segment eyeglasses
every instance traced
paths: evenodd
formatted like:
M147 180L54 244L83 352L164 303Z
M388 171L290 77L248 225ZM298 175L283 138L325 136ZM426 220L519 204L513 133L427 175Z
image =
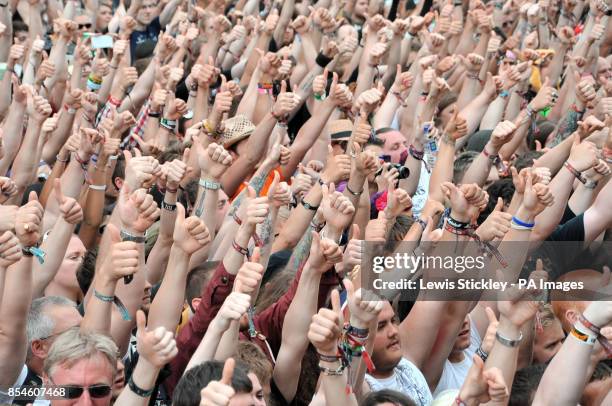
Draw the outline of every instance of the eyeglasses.
M78 29L88 29L92 27L92 23L86 23L82 24L78 24Z
M80 398L86 389L92 398L103 398L110 395L111 391L111 387L108 385L94 385L87 387L72 385L60 385L58 386L65 390L63 398L68 399L76 399Z

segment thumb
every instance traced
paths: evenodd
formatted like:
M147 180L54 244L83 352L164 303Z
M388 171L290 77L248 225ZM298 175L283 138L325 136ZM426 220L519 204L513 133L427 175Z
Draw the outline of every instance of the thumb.
M351 301L352 301L355 293L354 286L351 280L350 280L346 278L342 281L347 292L347 296L350 302Z
M360 230L360 228L358 224L353 224L352 231L352 239L359 240L361 235Z
M277 170L274 170L273 180L268 190L268 192L267 196L271 199L276 191L277 188L280 181L280 176Z
M228 358L225 362L223 369L221 381L220 382L228 386L231 386L232 379L234 371L235 366L235 362L233 358Z
M525 191L530 190L531 190L533 185L532 180L532 176L531 172L528 172L526 178L525 187Z
M330 90L336 87L338 83L338 74L335 72L333 72L332 77L332 82Z
M137 334L145 333L146 329L146 318L145 314L142 310L138 310L136 314Z
M575 84L576 86L581 81L581 77L579 72L575 70L574 69L573 73Z
M536 271L544 271L544 268L542 259L538 258L536 261Z
M190 156L190 148L185 148L184 152L183 150L182 162L186 164L189 162Z
M253 199L257 197L257 194L254 188L249 184L247 186L247 196L249 199Z
M333 148L328 143L328 162L331 156L332 158L334 154L333 153Z
M327 84L328 76L329 72L327 68L325 68L323 72L323 78L325 82L326 86Z
M536 139L535 142L536 151L541 151L542 149L542 145L540 141Z
M127 150L123 150L123 154L126 162L126 165L131 160L132 156L131 152Z
M577 146L581 143L581 139L579 134L577 133L575 133L574 136L573 146ZM578 126L580 127L581 123L582 122L578 122Z
M518 176L518 172L516 168L517 167L512 166L510 169L511 173L513 179L516 179Z
M429 215L427 218L427 222L424 232L423 230L423 234L427 234L426 233L430 235L434 228L434 224L433 220Z
M500 197L499 196L495 207L493 211L502 211L503 205L504 203L502 198Z
M327 186L323 185L321 188L322 194L322 201L324 201L328 199L329 197L329 190Z
M221 79L221 84L220 89L222 92L227 90L227 80L225 76L225 75L222 74L220 75Z
M261 256L260 249L259 247L255 247L251 256L251 258L249 262L255 263L259 263L260 261Z
M339 293L337 289L334 289L331 293L331 298L332 310L342 318L342 313Z
M185 209L183 205L179 202L176 203L177 208L176 223L178 225L182 225L185 219Z
M496 317L495 312L491 309L492 308L488 306L485 308L485 312L487 317L489 321L489 325L498 321Z
M550 80L548 76L546 76L542 86L542 88L550 86Z
M281 84L280 93L286 93L287 89L287 84L285 80L284 80L280 82L282 83Z
M320 249L321 238L318 232L312 231L312 249L315 251L319 251Z
M54 179L54 191L56 198L56 199L60 205L64 203L65 199L66 199L62 191L61 187L61 183L59 178Z
M28 198L28 202L37 201L38 201L38 196L36 192L35 191L31 191L29 194Z
M398 80L402 72L402 68L400 64L397 64L396 67L396 80Z
M476 354L474 354L473 359L473 363L476 369L478 376L481 376L484 368L484 363L480 356Z
M110 223L109 223L106 228L107 231L109 236L112 243L117 243L121 242L121 239L119 230L114 224Z

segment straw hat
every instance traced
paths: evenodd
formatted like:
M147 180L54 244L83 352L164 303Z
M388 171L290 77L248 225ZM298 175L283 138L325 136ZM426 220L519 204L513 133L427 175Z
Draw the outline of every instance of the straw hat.
M345 119L331 121L328 125L328 130L330 134L331 141L342 141L349 140L353 129L353 124L349 119Z
M224 121L224 129L221 140L225 148L228 148L238 142L250 136L254 131L256 127L245 115L238 115Z

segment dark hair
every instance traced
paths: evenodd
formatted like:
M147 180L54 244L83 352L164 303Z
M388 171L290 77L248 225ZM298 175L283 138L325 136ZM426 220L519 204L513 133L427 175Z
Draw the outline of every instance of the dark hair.
M516 372L512 386L510 397L508 405L511 406L523 406L532 404L533 398L538 387L547 365L543 364L536 364L521 369Z
M402 393L394 390L387 389L383 389L383 390L371 392L361 401L360 406L376 406L383 403L391 403L398 406L416 406L416 403L411 399Z
M120 153L117 158L113 172L111 180L114 184L114 179L118 177L124 180L125 176L126 163L124 155Z
M532 167L535 160L543 155L543 152L539 151L534 151L532 150L520 156L514 161L513 166L516 168L518 172L523 169L527 167Z
M509 204L514 194L515 188L513 182L511 178L504 178L498 180L494 182L487 188L487 192L489 195L489 200L486 207L480 214L478 220L478 224L482 224L493 210L497 204L498 196L502 198L505 204Z
M210 381L221 379L224 365L224 363L219 361L208 361L186 371L177 384L173 394L172 401L172 406L199 406L201 399L200 394L201 390L207 386ZM232 388L238 393L249 393L254 389L249 377L247 369L242 362L237 362L235 366L232 378Z
M461 183L463 176L471 164L474 160L480 153L473 151L466 151L457 156L454 162L453 173L453 183L457 185Z
M377 137L373 137L371 136L368 140L366 144L367 145L371 145L383 147L385 141Z
M243 362L247 366L249 371L256 375L262 386L269 385L272 378L273 367L261 348L252 342L250 341L239 341L236 348L235 360Z
M196 311L191 306L192 300L201 296L203 288L211 278L212 274L221 261L205 261L197 266L189 272L187 276L185 298L192 311Z
M13 32L13 33L20 32L29 32L29 28L27 24L23 21L19 20L14 20L12 24Z
M98 251L98 248L94 248L87 251L84 257L83 261L79 267L76 273L76 277L80 288L83 294L87 294L87 293L95 275L95 269Z

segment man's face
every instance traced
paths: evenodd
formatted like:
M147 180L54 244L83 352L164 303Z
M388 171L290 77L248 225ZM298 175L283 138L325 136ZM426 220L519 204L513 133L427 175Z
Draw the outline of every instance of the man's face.
M51 401L51 406L108 406L111 402L111 389L114 379L113 368L108 359L101 354L97 354L89 358L83 359L70 366L60 364L55 366L50 377L45 377L45 382L51 385L60 386L65 386L86 387L78 398L70 399L56 399ZM87 388L91 386L104 387L108 387L108 393L102 397L94 397ZM104 392L104 389L100 388L95 392Z
M386 133L380 134L379 137L385 141L383 148L383 154L391 156L391 163L400 163L402 154L406 149L406 141L403 135L398 131L391 131Z
M398 327L399 321L395 314L393 309L389 303L385 302L383 309L379 315L377 329L372 356L372 360L376 369L382 372L387 372L392 370L398 364L402 357L402 353Z
M266 402L265 400L263 387L258 378L254 373L250 372L249 371L248 376L252 383L253 389L251 393L254 399L254 403L251 404L254 406L266 406Z
M151 303L151 291L152 287L150 283L149 282L145 280L145 285L143 294L142 301L141 309L146 313L148 313Z
M345 154L348 141L346 140L339 140L337 141L332 141L331 144L333 152L333 155L340 155Z
M54 278L54 282L72 291L80 292L80 288L76 276L77 271L81 264L86 253L86 249L78 236L72 235L67 248L64 258L56 275ZM53 238L53 234L50 234L48 238Z
M453 347L453 351L463 351L467 349L470 345L470 321L468 317L466 317L457 336L456 340Z
M54 328L52 332L48 337L44 337L40 340L34 340L32 344L32 352L38 357L44 360L46 358L49 349L57 336L71 328L79 326L82 319L82 317L76 308L68 306L50 306L45 311L46 316L53 320Z
M115 378L112 389L112 398L115 399L118 397L125 386L125 368L124 364L122 360L118 359L117 364Z
M355 5L354 11L356 16L360 17L364 17L366 14L368 6L368 1L366 0L358 0Z
M86 15L81 15L76 17L75 16L75 21L77 24L79 37L82 37L83 33L92 31L92 21L90 17Z
M544 327L542 331L536 334L533 349L533 357L535 363L547 363L559 350L565 337L561 324L556 318L551 325Z
M219 189L218 201L217 206L217 212L216 212L218 220L216 224L216 231L218 232L222 225L226 215L229 208L229 199L227 195L223 190Z
M157 2L153 0L145 0L140 8L137 13L136 18L137 22L142 25L147 26L153 21L157 14Z

